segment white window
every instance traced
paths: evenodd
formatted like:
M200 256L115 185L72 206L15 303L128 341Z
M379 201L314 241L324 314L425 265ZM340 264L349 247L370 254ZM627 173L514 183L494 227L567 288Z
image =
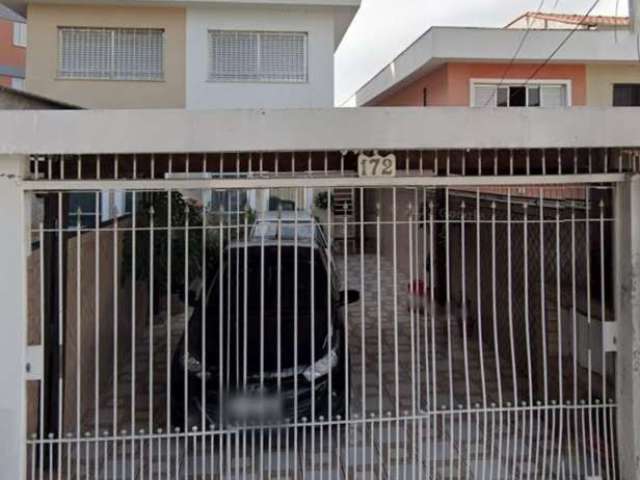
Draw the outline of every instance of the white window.
M27 25L24 23L13 22L13 45L21 47L26 47L27 43Z
M133 80L162 80L164 76L164 31L160 29L132 28L90 28L64 27L59 29L59 43L58 74L59 78L80 79Z
M307 34L292 32L268 32L224 31L217 30L209 32L209 81L280 82L289 82L294 83L307 81Z
M523 81L518 83L488 83L472 83L472 106L477 107L532 107L555 108L568 106L568 83L535 83Z
M18 90L24 90L25 88L25 83L24 78L15 77L11 77L11 88Z

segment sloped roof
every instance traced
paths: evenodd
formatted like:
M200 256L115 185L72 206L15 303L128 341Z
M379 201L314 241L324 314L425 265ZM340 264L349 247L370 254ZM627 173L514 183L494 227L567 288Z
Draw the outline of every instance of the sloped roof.
M9 8L1 4L0 5L0 19L8 20L9 21L21 23L25 23L26 19Z
M578 14L566 14L530 11L521 15L507 25L508 28L523 18L527 18L537 20L541 20L552 21L574 26L581 25L597 28L598 26L607 27L614 27L618 26L623 27L630 26L630 18L618 16L586 16Z

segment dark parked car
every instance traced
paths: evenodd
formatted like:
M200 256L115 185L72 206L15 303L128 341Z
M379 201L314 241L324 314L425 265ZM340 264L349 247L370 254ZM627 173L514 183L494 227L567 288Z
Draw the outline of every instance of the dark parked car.
M315 242L280 240L258 241L254 239L246 245L242 242L231 244L223 251L224 267L210 280L203 297L196 300L183 337L176 348L172 364L172 422L175 427L198 425L206 414L206 424L255 423L344 415L349 388L347 371L349 363L344 347L343 311L346 304L359 301L358 291L338 292L335 272L328 272L326 252Z

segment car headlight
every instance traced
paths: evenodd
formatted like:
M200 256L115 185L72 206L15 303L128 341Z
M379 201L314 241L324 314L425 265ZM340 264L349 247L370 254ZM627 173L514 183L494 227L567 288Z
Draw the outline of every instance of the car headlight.
M328 375L329 371L336 367L338 363L338 358L337 347L333 349L326 355L304 370L303 375L310 382L316 380L326 375Z
M194 374L197 378L202 378L203 376L206 378L210 377L210 372L204 372L202 364L199 360L189 353L183 352L180 358L182 367L187 369L186 370L190 373Z

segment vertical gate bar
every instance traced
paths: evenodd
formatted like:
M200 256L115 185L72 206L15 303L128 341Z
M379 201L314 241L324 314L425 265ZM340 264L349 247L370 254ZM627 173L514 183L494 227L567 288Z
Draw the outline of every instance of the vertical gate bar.
M202 439L201 437L202 457L201 461L202 475L204 476L206 471L205 464L205 457L207 422L207 406L206 381L208 377L208 373L206 343L207 333L206 316L208 295L207 274L208 209L209 207L205 200L208 196L202 195L203 200L201 207L202 211L201 264L202 279L200 288L201 304L201 341L202 376L201 379L201 425ZM206 169L206 153L203 157L203 169Z
M445 188L445 258L446 282L445 286L446 292L446 310L447 332L447 354L449 398L449 410L453 412L454 406L453 380L452 341L451 322L452 318L451 307L451 286L450 271L451 267L450 252L451 247L450 242L450 193L448 188ZM449 472L453 471L454 453L454 436L449 434ZM447 174L449 174L450 164L448 154L447 159ZM451 420L451 416L446 414L443 410L443 423L446 416Z
M491 238L492 248L491 258L492 270L491 274L492 282L492 311L494 336L493 334L496 369L496 373L498 392L498 404L500 408L500 412L498 415L498 452L497 475L499 478L501 470L502 444L503 437L502 432L503 423L502 410L504 404L503 397L499 342L498 334L497 311L496 266L496 204L494 200L491 204Z
M184 479L186 480L189 474L189 464L188 460L189 442L189 429L188 392L189 388L188 381L189 345L190 341L189 337L189 318L188 314L189 308L189 253L190 231L190 221L189 217L190 213L188 204L185 204L184 211L185 218L183 226L184 230L184 240L185 244L183 262L184 274L183 301L184 299L183 312L183 319L185 328L184 343L184 352L183 389L184 415L184 461L183 465Z
M411 448L411 457L413 466L415 467L416 428L417 402L417 391L418 377L416 373L416 354L415 350L416 338L416 315L415 313L416 301L415 298L410 307L410 348L411 370ZM414 255L414 213L413 206L410 202L408 215L409 253L409 285L410 293L414 286L414 263L416 255ZM416 472L412 469L414 476Z
M333 348L333 329L332 308L333 302L332 293L332 277L336 272L333 271L333 257L331 248L332 236L332 226L330 221L327 226L328 235L326 252L327 260L327 303L328 341L327 343L330 356ZM334 420L333 411L333 391L334 387L333 380L333 368L330 368L328 374L328 394L329 398L328 405L328 440L329 462L329 470L331 476L333 463L332 444L333 431L332 428L332 421ZM314 240L317 234L319 238L321 234L314 229L311 233ZM348 358L345 351L345 360L346 364L345 368L348 368ZM296 189L296 211L297 209L298 192ZM315 198L311 188L310 197L311 199ZM328 220L331 220L331 215L328 211Z
M508 273L507 277L508 287L508 309L509 331L510 348L511 352L513 392L513 405L517 408L519 401L518 393L517 370L515 351L513 309L513 275L512 228L513 224L512 211L512 191L510 187L507 191L507 267ZM519 426L517 412L514 416L514 448L516 435ZM507 451L508 455L510 451L509 443L511 439L510 430L510 424L509 422L507 441ZM514 460L511 477L515 477L515 462ZM507 458L507 471L508 469L508 464L509 454Z
M45 270L44 266L45 262L45 256L44 252L45 246L44 224L40 221L38 234L39 242L39 249L40 253L39 258L39 306L40 326L39 330L40 336L40 344L44 346L45 342L45 302L44 298L45 294ZM40 463L39 474L40 480L43 478L44 448L44 396L46 376L42 373L39 384L39 436L39 465ZM32 463L32 474L31 479L35 480L35 469L36 459L35 455L36 447L36 443L31 443ZM41 364L44 366L44 357Z
M556 273L556 315L558 319L558 347L559 391L559 431L557 469L559 473L562 456L562 444L564 423L563 419L564 411L564 393L563 356L562 324L561 317L562 313L561 302L561 267L560 254L561 256L560 230L561 226L559 204L556 204L555 227L555 253L556 263L555 267Z
M132 190L132 222L131 233L132 249L131 258L132 264L131 283L131 357L131 423L131 434L133 439L136 432L135 420L136 416L135 412L136 404L136 354L137 350L136 345L137 340L136 337L137 332L136 329L136 265L137 256L136 251L137 230L136 213L136 192ZM132 451L131 474L132 479L135 473L134 456L134 452ZM134 178L136 174L136 157L134 154ZM132 450L134 445L134 440L132 440Z
M149 367L148 390L149 395L148 410L149 421L148 422L148 428L151 435L154 430L154 371L155 367L154 362L154 352L155 348L154 333L155 328L154 313L154 293L155 289L154 260L155 220L154 216L155 214L153 206L150 206L149 212ZM153 441L150 437L148 454L149 456L149 480L151 480L153 460ZM158 445L160 445L160 438L158 438Z
M482 393L482 408L484 412L483 419L482 450L482 479L485 475L486 457L487 423L487 417L486 412L487 406L487 398L485 368L484 363L484 343L483 332L481 282L481 231L482 227L481 210L481 203L480 188L477 188L475 197L476 203L476 220L475 224L476 230L476 285L477 307L477 319L478 339L481 389ZM476 474L478 460L476 457Z
M172 269L172 204L173 194L171 190L167 190L166 194L167 198L167 216L166 220L167 224L166 228L167 234L167 262L166 285L166 394L166 431L168 435L173 431L171 417L172 419L171 404L171 359L172 337L172 296L171 292L172 278L171 279ZM167 475L170 476L172 466L170 460L172 448L172 443L171 438L167 438ZM170 154L169 159L169 165L171 165L172 157ZM176 459L178 455L178 451L176 447Z
M219 369L218 378L219 398L218 427L219 434L218 451L219 463L218 470L220 475L223 476L224 466L224 442L226 439L223 430L222 406L225 400L223 393L224 376L229 367L224 363L225 357L223 347L224 326L226 323L224 320L224 285L225 277L224 272L229 270L229 265L224 269L224 243L225 239L224 222L224 207L221 203L219 212L218 227L219 244L218 261L218 316L219 320L218 325L218 357Z
M433 452L432 457L433 473L434 477L436 472L437 448L437 431L438 427L437 418L437 412L438 404L437 397L436 354L436 344L435 335L436 331L435 324L435 303L434 280L434 208L434 203L432 199L429 203L429 251L430 297L431 321L431 368L432 396L433 400L429 415L434 417L434 426L433 437L430 433L430 438L433 438Z
M394 414L396 419L400 417L399 382L398 330L398 273L397 226L397 190L395 186L392 191L392 224L393 228L392 232L393 254L393 306L394 328L394 364L395 410ZM395 426L396 452L399 442L399 423L397 420ZM399 475L399 466L396 455L395 468L395 473L397 479Z
M365 193L364 188L360 188L360 253L360 299L361 333L361 392L362 414L364 418L366 410L366 392L367 388L366 375L366 327L365 306L366 302L365 297L365 282L364 271L365 267L364 250L364 224L365 220L364 213L364 209ZM381 414L382 410L380 408L378 417L381 418ZM346 360L348 369L349 361L345 354ZM345 418L349 418L348 412L345 412ZM373 436L373 426L372 428L372 438ZM379 448L382 448L381 443ZM363 433L364 435L364 426Z
M527 375L529 391L528 399L529 413L529 430L527 435L526 422L523 418L522 440L523 448L524 451L525 439L529 446L527 456L527 478L531 477L531 458L533 443L533 407L534 403L533 392L533 384L531 354L531 340L529 332L530 327L529 322L529 209L529 205L525 202L523 216L523 240L522 244L524 261L524 270L523 274L524 278L523 294L524 300L524 321L525 347L527 354ZM521 479L523 470L521 468L520 475Z
M599 404L597 400L595 408L593 408L593 378L592 353L591 344L589 343L587 352L588 358L588 397L590 406L589 413L589 419L591 439L591 443L590 448L593 453L593 444L594 416L595 414L595 447L597 470L592 462L592 469L593 475L598 475L602 476L602 468L601 459ZM586 192L585 199L585 251L586 271L587 309L587 317L588 331L591 331L592 325L592 309L591 274L591 220L590 216L591 204L591 187L585 187Z
M76 382L76 426L75 431L77 440L75 445L76 457L76 479L80 476L80 460L81 415L81 375L80 371L81 355L81 279L81 235L82 231L81 218L81 210L77 209L76 237L76 325L76 363L75 368Z
M296 206L294 214L294 286L293 290L294 306L294 339L298 339L298 307L298 281L299 269L298 258L299 252L298 248L299 240L299 230L298 207L297 203L298 199L298 194L296 189ZM293 420L295 425L298 425L300 419L298 410L299 406L298 403L299 377L297 373L299 361L298 354L298 349L294 347L294 409ZM298 427L294 428L294 449L295 453L294 458L294 480L297 480L298 474L298 458L297 454L298 444ZM261 313L264 309L263 288L264 281L262 278L261 282L262 296ZM264 340L261 334L261 347L263 350L263 344ZM264 245L264 230L263 228L262 241ZM261 366L261 376L263 372L263 366ZM263 330L264 333L264 326L262 326Z
M247 395L248 373L248 207L245 207L245 211L243 217L243 293L243 345L242 349L243 353L243 395ZM247 437L247 424L245 420L242 431L242 470L246 476ZM278 362L278 382L280 382L280 356ZM280 342L280 323L278 320L278 342ZM280 384L278 384L278 394L280 394ZM280 348L278 348L278 355L280 355Z
M539 201L539 235L540 239L539 243L540 281L540 290L541 304L540 308L541 316L541 329L543 356L543 374L544 406L548 405L549 401L548 378L547 334L546 315L546 301L544 251L544 189L540 187L539 192L540 203ZM543 412L543 419L544 425L543 432L544 436L543 441L543 464L545 463L546 453L546 434L548 417L546 407ZM536 452L536 472L538 455ZM561 169L561 160L559 156L559 165ZM536 450L538 449L538 445L536 445Z
M114 253L113 258L113 336L114 340L113 345L114 370L113 383L113 406L112 410L113 432L114 437L117 437L118 427L118 381L119 377L118 364L118 325L119 321L118 310L119 306L118 283L119 272L118 267L118 230L119 222L117 208L114 206L112 214L114 218L113 225L113 236L112 240ZM114 440L113 455L113 461L114 467L112 470L114 480L116 476L116 470L115 466L117 461L117 442Z
M421 301L421 307L423 311L422 322L423 322L424 360L425 405L420 407L423 414L424 426L424 433L421 432L421 440L426 434L426 441L424 447L426 457L423 462L422 457L423 453L421 444L420 454L420 467L425 469L424 475L426 476L430 466L431 438L431 394L430 385L429 340L428 292L433 288L428 275L429 254L428 245L427 188L422 188L421 214L422 240L422 247L423 255L421 269L424 274L424 283L425 287ZM419 473L419 478L423 478L422 469Z
M471 406L471 394L469 368L468 347L468 333L467 328L468 313L467 290L466 242L466 206L463 200L461 206L460 232L461 250L461 279L462 322L463 344L464 370L465 381L466 401L465 408L467 412L466 417L466 442L465 475L468 479L471 475L470 468L470 447L469 443L471 438L471 420L470 416ZM462 414L460 417L460 424L462 424ZM462 450L458 453L462 458ZM462 434L459 439L462 440Z
M348 254L347 231L348 227L346 214L347 212L346 204L343 208L344 215L343 227L343 290L347 293L349 288L348 275ZM344 294L344 321L344 341L344 346L345 358L349 358L349 335L350 329L349 320L349 311L348 307L347 294ZM344 386L345 392L349 392L350 378L349 368L345 368L345 384ZM349 414L351 405L350 399L350 395L347 394L345 400L345 416ZM347 459L348 457L348 438L345 438L345 445L347 449ZM315 358L313 354L311 358Z
M310 302L311 338L311 357L312 367L311 390L311 412L310 419L311 423L310 428L310 444L311 454L313 457L312 462L312 475L314 474L316 464L314 460L316 452L315 437L316 433L314 425L315 425L317 412L316 405L317 400L315 391L316 389L315 361L316 357L315 342L316 342L315 335L315 271L315 250L312 237L310 245L310 260L311 264L310 272L311 294ZM315 226L314 218L312 216L311 223L311 231L314 232L316 227ZM345 258L345 272L346 270L346 256ZM347 347L344 352L348 352ZM304 463L302 468L305 468Z
M100 211L101 207L100 202L101 196L100 192L96 192L95 197L95 203L96 207L94 221L95 221L94 266L94 324L95 328L94 333L94 415L94 436L96 440L94 443L94 480L98 480L99 450L99 443L97 439L99 436L99 428L100 414L99 410L100 404L100 342L101 335L100 330L100 264L100 222L101 218Z
M377 332L378 382L378 416L380 419L380 423L378 431L378 442L381 449L383 444L382 438L383 432L383 424L382 419L384 415L383 411L384 407L383 402L383 370L382 366L383 362L382 353L382 324L381 285L381 204L377 201L376 208L376 288L377 298L376 302ZM378 477L381 478L382 472L382 458L378 463ZM364 423L362 433L364 439ZM363 407L363 419L365 413Z
M600 199L599 206L599 218L600 262L600 287L601 293L600 297L601 309L602 337L604 340L606 332L605 330L606 312L606 290L604 269L605 267L605 221L604 202ZM614 458L613 441L609 447L607 431L607 424L605 420L604 427L604 440L606 464L606 474L607 478L616 478L616 462ZM606 353L605 348L602 348L602 390L603 406L609 401L607 394L607 374ZM610 410L611 438L614 439L612 423L613 424L612 416L613 412ZM611 463L610 461L610 451L611 452Z

